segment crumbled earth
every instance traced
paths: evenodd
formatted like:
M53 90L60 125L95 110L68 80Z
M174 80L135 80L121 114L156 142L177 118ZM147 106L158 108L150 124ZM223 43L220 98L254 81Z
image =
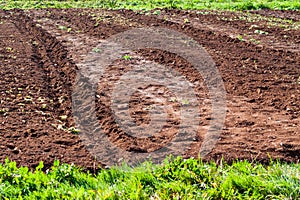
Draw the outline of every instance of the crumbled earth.
M73 163L93 172L118 157L127 160L125 156L109 151L102 146L86 142L77 126L72 109L72 96L78 73L88 53L102 50L95 47L112 36L134 28L153 27L167 28L184 34L194 39L205 49L214 61L222 77L226 91L226 116L224 126L212 151L202 159L219 161L223 159L229 162L238 159L244 159L268 162L271 158L289 162L299 162L300 148L300 13L296 11L274 11L266 10L246 12L198 11L162 10L140 12L125 10L69 9L38 9L34 10L20 10L0 11L0 84L0 133L1 163L7 158L34 169L43 160L46 169L52 165L54 160L58 159L62 162ZM212 119L210 97L201 75L189 62L180 56L164 50L144 48L131 51L129 59L116 59L106 71L97 85L95 104L95 109L98 125L107 139L125 152L150 153L163 147L175 139L179 128L181 103L171 98L175 95L165 87L154 83L146 87L142 87L132 95L128 106L130 115L136 126L148 125L151 121L149 110L154 105L168 106L166 113L168 119L160 132L150 137L136 137L127 133L116 121L112 109L112 94L114 87L124 74L130 71L136 66L151 62L155 62L181 73L191 84L199 102L199 127L191 145L182 155L186 157L198 157L205 134ZM90 105L81 105L80 110L90 109ZM100 151L104 157L97 157ZM192 124L187 130L194 128ZM86 130L92 132L92 127Z

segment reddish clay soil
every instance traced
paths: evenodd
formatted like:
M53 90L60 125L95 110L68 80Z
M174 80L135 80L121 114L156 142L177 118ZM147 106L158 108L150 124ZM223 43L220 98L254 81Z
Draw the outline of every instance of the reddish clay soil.
M0 11L0 84L1 102L0 109L1 163L7 158L34 169L43 160L46 168L50 167L55 159L68 163L73 163L93 171L106 164L114 155L110 152L106 152L107 158L97 159L91 150L93 144L88 145L84 144L80 135L67 130L76 126L72 111L72 94L77 73L80 68L80 64L94 47L111 36L134 28L145 27L162 27L183 33L197 41L212 57L221 74L227 93L226 97L227 109L224 127L215 147L204 159L219 161L222 157L229 162L238 159L247 159L251 161L268 162L270 157L289 162L299 162L300 154L300 12L272 11L235 12L161 10L157 12L140 12L120 10L74 9L63 10L59 9L45 9L41 10L20 10ZM158 49L139 49L129 54L133 57L129 60L116 59L102 77L97 87L96 114L103 133L116 145L128 152L149 152L159 149L176 137L180 116L177 111L180 107L178 102L169 101L173 94L165 88L157 85L142 88L132 95L129 105L130 115L138 127L150 122L148 107L155 104L167 104L171 109L167 113L168 120L161 132L152 137L138 138L129 135L116 123L111 110L111 93L116 82L136 65L150 61L154 61L179 72L192 84L199 102L200 115L199 122L200 126L191 146L182 156L187 157L197 157L211 118L209 95L201 76L190 63L178 55ZM97 151L107 151L98 146ZM88 105L82 105L82 109L88 109Z

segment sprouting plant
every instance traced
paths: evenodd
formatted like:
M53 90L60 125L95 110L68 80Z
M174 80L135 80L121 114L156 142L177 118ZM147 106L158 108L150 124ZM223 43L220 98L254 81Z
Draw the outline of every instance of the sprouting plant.
M64 125L66 124L52 124L50 125L59 130L62 130L69 133L75 134L79 134L80 132L80 130L75 128L76 127L69 127L69 128Z
M155 10L152 14L156 15L160 15L161 13L161 11L159 10Z
M46 109L47 108L47 104L42 104L41 107L42 109Z
M188 105L190 103L188 99L182 99L181 102L182 105Z
M268 32L261 30L256 30L253 32L259 34L263 34L267 35L268 33Z
M25 102L32 102L32 97L28 96L27 95L24 99Z
M185 18L184 21L184 23L189 23L189 19Z
M256 44L260 44L261 42L253 38L251 38L250 41Z
M67 27L65 26L60 25L59 24L58 29L63 30L67 30Z
M155 108L155 105L152 104L148 106L147 105L146 110L149 110L147 111L152 110Z
M0 109L0 114L4 114L9 111L7 110L9 109L4 108L2 109Z
M61 117L60 115L60 120L65 121L67 119L67 115L62 115Z
M68 33L72 31L72 28L68 27L70 28L67 28L67 31Z
M6 51L11 52L13 52L13 48L9 47L6 47Z
M101 51L102 50L96 47L91 50L96 53L100 53Z
M127 60L131 60L133 58L129 55L125 55L124 54L123 59Z
M41 97L40 96L37 100L42 103L46 102L45 101L45 99Z
M177 102L177 98L175 97L171 97L169 101L172 102Z
M80 132L80 130L75 128L76 127L71 127L67 129L67 131L73 134L79 134Z
M240 41L244 41L244 39L242 35L238 35L237 37Z
M33 40L32 45L37 46L40 44L36 41L34 41Z

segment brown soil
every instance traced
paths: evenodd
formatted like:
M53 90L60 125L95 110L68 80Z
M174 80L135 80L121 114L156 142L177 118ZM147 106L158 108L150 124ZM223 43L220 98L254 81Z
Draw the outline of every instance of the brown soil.
M223 130L213 151L202 159L219 161L222 157L227 161L238 159L256 160L262 162L268 162L270 156L275 159L291 162L299 162L300 152L300 41L299 12L279 11L270 11L266 10L248 13L244 12L234 13L230 12L161 10L159 15L120 10L115 11L105 10L71 9L66 10L52 9L43 10L22 10L0 11L0 68L1 78L0 82L1 102L0 111L1 163L6 157L20 164L34 168L42 160L47 168L57 159L69 163L74 163L87 169L96 170L102 163L107 164L113 155L109 151L106 158L96 160L89 146L84 143L82 137L67 130L76 126L72 111L72 97L73 87L80 64L91 50L102 41L116 34L138 27L163 27L183 33L197 41L212 57L222 75L227 94L227 113ZM159 63L183 74L192 84L198 98L201 112L199 129L192 145L182 156L189 157L197 157L206 131L210 121L210 105L208 92L199 73L182 57L165 51L154 49L142 49L131 52L132 60L119 59L115 61L102 77L97 89L96 112L101 128L110 141L125 151L142 152L151 152L164 146L177 136L180 116L177 111L180 107L179 103L168 101L173 94L165 88L158 85L153 85L143 88L133 94L129 105L130 115L137 125L145 125L150 123L149 112L146 108L155 104L167 105L171 108L167 112L167 124L154 137L138 138L129 135L115 122L111 108L111 92L116 82L134 66L150 60ZM107 151L98 147L97 151Z

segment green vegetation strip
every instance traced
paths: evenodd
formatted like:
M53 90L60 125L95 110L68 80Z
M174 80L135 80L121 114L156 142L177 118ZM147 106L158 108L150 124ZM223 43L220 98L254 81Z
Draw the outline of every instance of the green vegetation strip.
M0 1L0 9L8 9L19 8L23 9L36 8L93 8L130 9L138 10L143 9L148 10L158 8L165 8L188 9L198 10L201 9L209 9L232 10L254 10L259 9L300 10L300 1L296 0L255 0L249 1L251 0L212 0L208 1L204 0L90 0L86 1L82 0L56 1L58 0L50 1L45 1L41 0L37 1L22 1L9 0L5 1Z
M272 162L266 166L256 163L250 163L247 161L238 161L230 165L225 163L218 165L214 163L205 163L200 160L192 159L183 159L179 157L170 161L166 160L164 164L160 165L154 165L149 162L146 162L134 168L129 167L125 165L108 169L103 169L99 173L95 174L86 173L74 165L62 164L56 161L51 169L43 172L43 162L33 172L26 167L17 168L16 163L8 160L0 166L0 196L4 199L300 199L300 164L285 164L277 162Z

